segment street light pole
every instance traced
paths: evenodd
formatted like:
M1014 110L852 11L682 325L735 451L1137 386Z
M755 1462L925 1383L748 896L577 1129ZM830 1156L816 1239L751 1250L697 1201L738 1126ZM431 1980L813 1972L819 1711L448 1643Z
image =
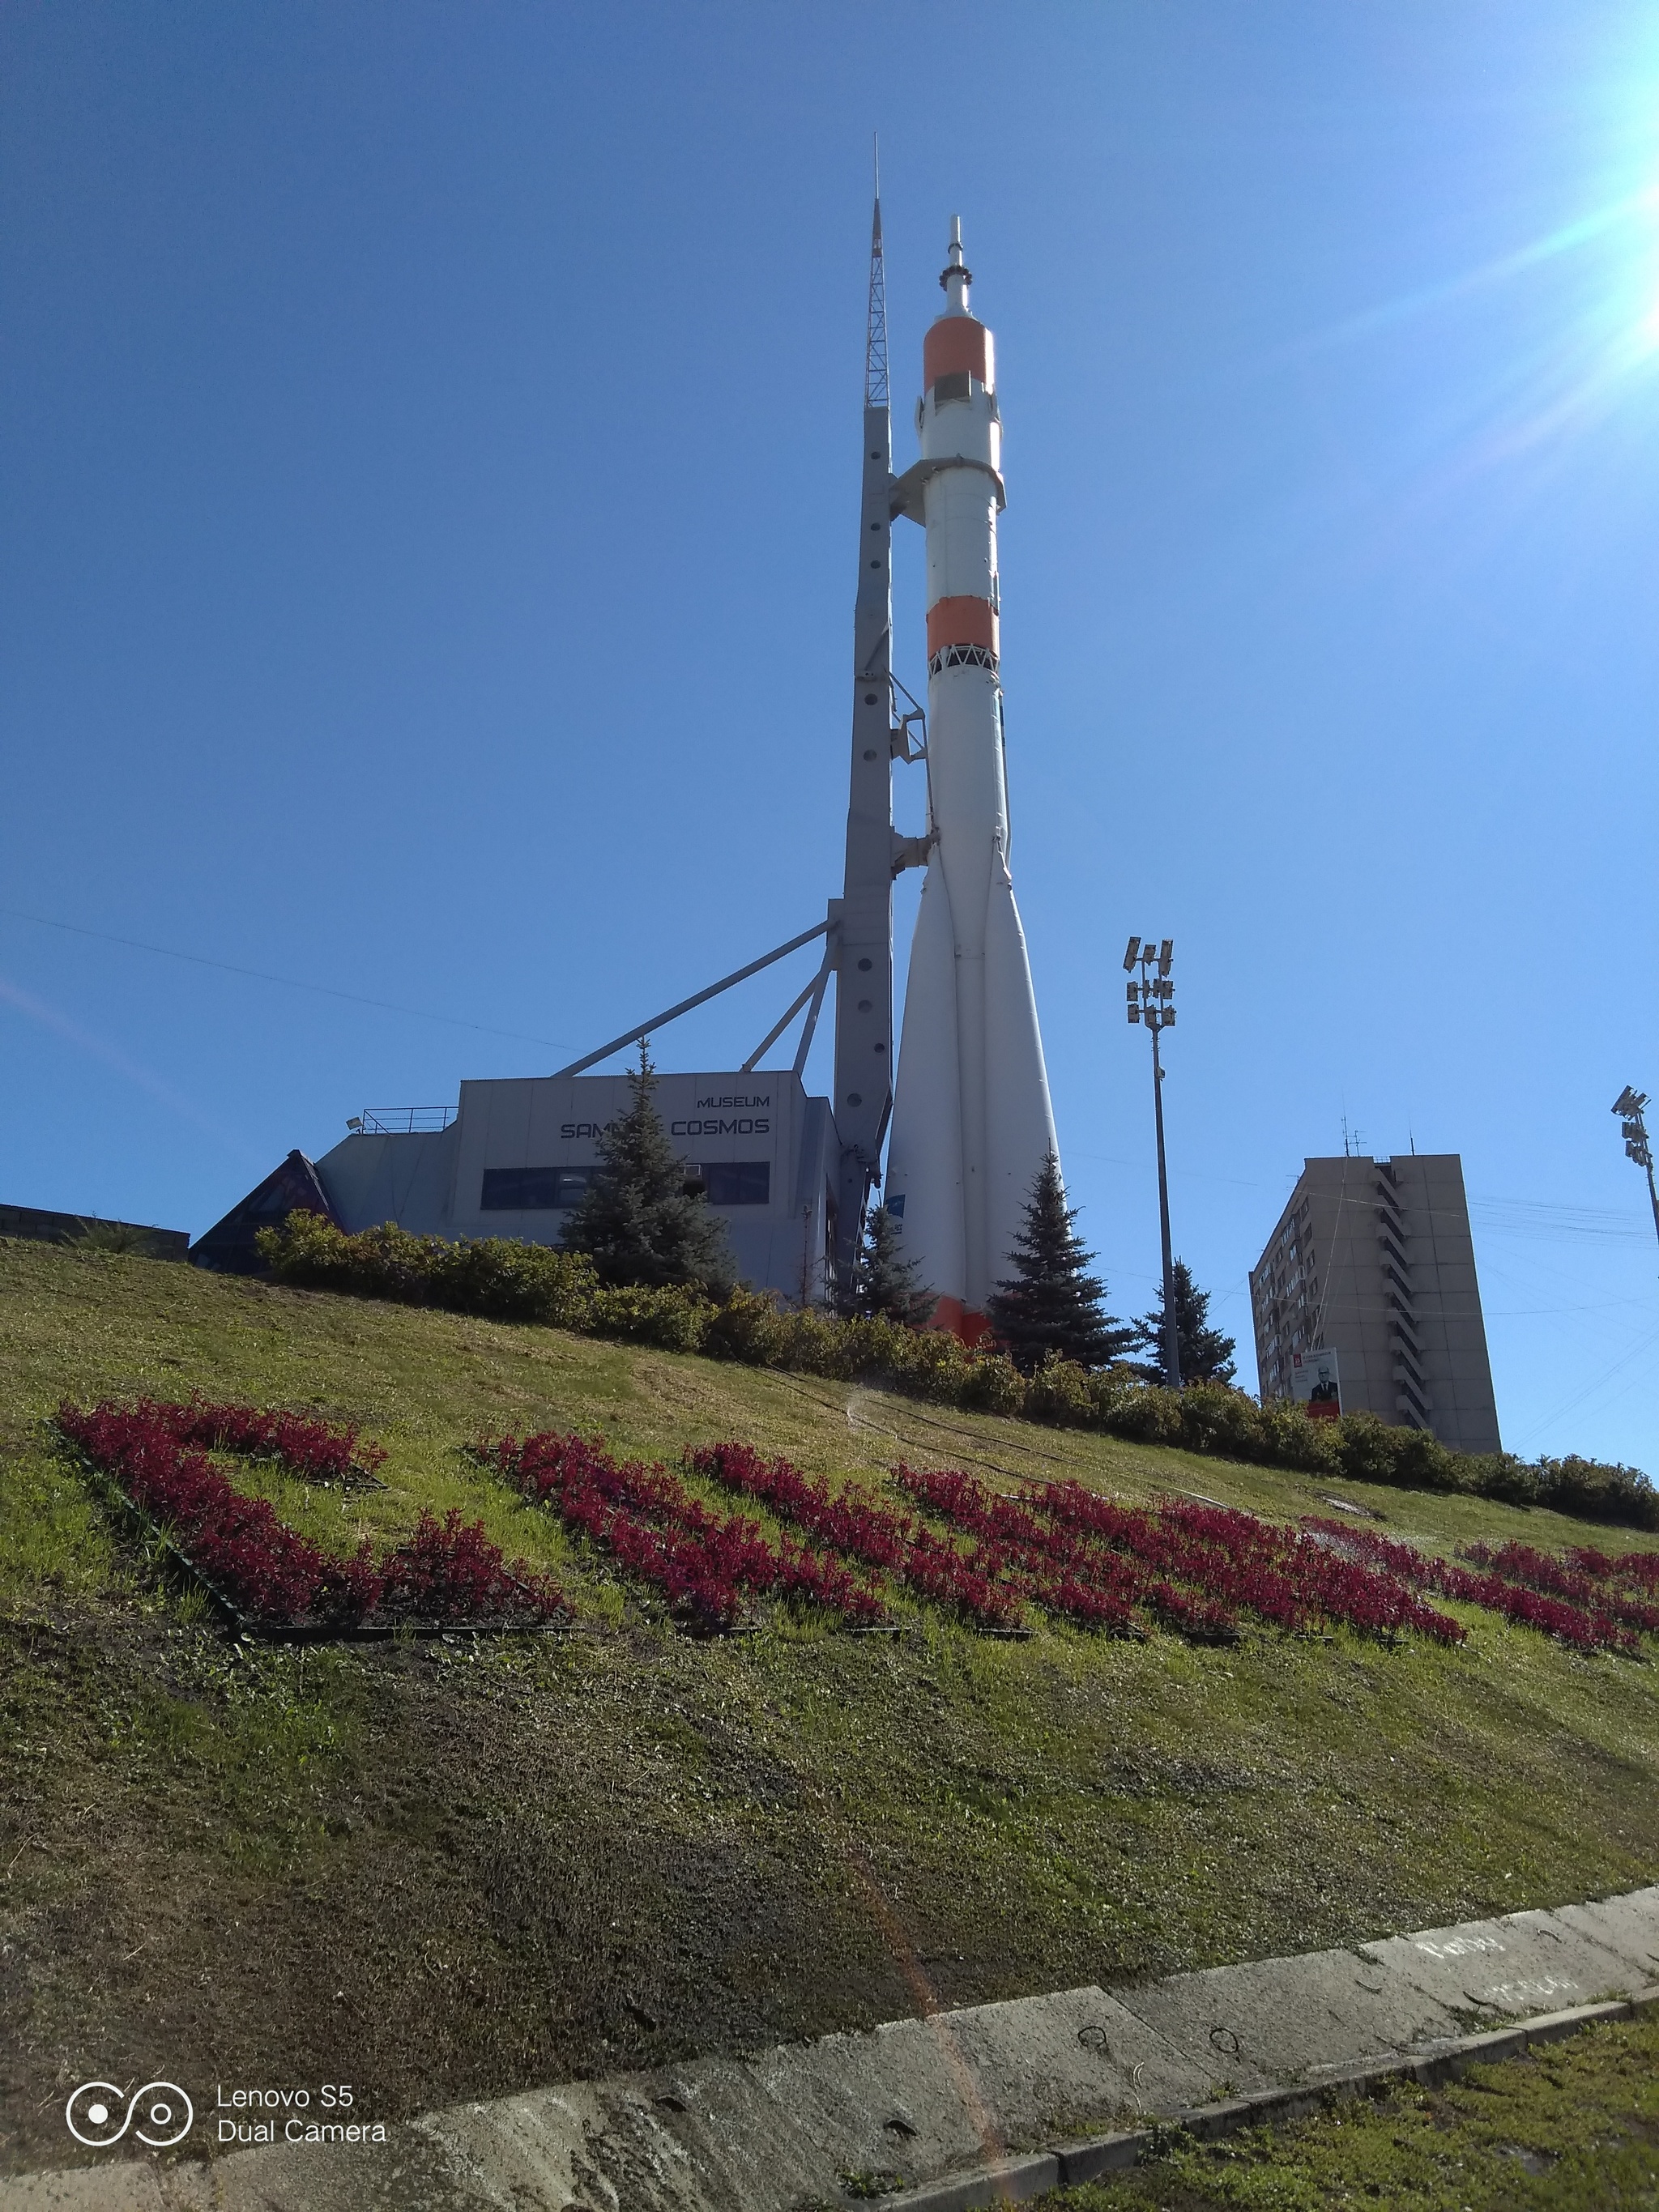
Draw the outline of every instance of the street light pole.
M1167 1387L1182 1389L1178 1322L1169 1206L1162 1087L1164 1079L1159 1043L1160 1031L1174 1024L1171 939L1158 944L1131 937L1123 963L1131 978L1127 986L1127 1020L1148 1028L1152 1046L1164 1288L1164 1332L1163 1362ZM1137 964L1141 971L1139 984L1133 978Z
M1645 1170L1656 1231L1659 1234L1659 1188L1656 1185L1653 1156L1644 1115L1649 1095L1637 1092L1628 1085L1610 1109L1621 1118L1626 1155Z

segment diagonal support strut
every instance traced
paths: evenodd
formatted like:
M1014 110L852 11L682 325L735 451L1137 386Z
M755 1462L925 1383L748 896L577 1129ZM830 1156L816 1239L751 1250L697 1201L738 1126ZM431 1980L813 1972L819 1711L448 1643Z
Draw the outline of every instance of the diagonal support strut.
M659 1028L759 972L826 933L831 926L829 917L771 951L606 1043L597 1050L554 1072L555 1079L579 1074L629 1044L635 1043Z
M835 965L833 941L826 949L825 958L818 969L742 1066L740 1073L753 1073L758 1063L811 999L815 1004L807 1025L807 1040L809 1043L828 978Z

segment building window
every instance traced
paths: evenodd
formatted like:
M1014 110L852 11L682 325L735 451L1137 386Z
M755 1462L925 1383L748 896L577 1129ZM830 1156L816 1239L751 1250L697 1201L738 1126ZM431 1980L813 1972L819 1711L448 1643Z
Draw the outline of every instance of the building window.
M539 1167L488 1170L483 1172L480 1210L550 1211L574 1207L584 1195L598 1171L592 1168Z
M701 1171L706 1182L708 1203L718 1207L769 1204L770 1161L749 1162L703 1164Z

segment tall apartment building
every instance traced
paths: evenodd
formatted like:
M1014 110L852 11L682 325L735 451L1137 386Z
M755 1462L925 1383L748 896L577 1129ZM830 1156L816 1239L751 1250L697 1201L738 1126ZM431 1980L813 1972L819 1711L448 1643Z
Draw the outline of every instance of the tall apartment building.
M1292 1357L1316 1348L1337 1353L1342 1412L1369 1410L1388 1423L1427 1429L1448 1446L1471 1452L1497 1452L1499 1435L1460 1156L1419 1154L1388 1160L1360 1156L1309 1159L1249 1282L1262 1398L1292 1396Z

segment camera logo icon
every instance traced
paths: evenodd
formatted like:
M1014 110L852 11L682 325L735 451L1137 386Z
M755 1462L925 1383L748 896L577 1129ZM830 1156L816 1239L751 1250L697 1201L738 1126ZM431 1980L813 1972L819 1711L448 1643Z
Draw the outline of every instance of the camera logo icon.
M137 2140L155 2148L168 2148L183 2140L193 2124L193 2106L188 2094L176 2083L160 2079L148 2082L128 2096L115 2083L96 2080L80 2085L71 2093L65 2107L66 2124L76 2141L90 2148L112 2148L132 2128Z

